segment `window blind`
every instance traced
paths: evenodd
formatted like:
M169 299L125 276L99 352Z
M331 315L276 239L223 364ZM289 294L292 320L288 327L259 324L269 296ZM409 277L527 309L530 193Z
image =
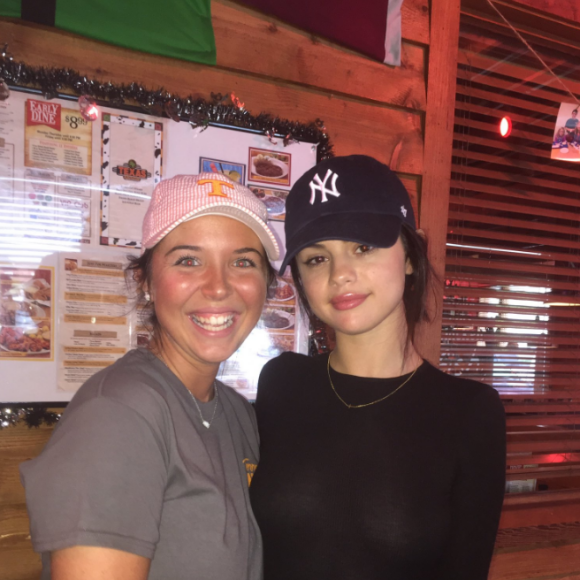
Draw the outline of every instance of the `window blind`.
M550 160L552 137L560 103L572 100L514 35L503 26L464 13L461 24L443 314L441 368L449 373L488 383L498 390L506 408L508 436L508 481L530 483L519 488L526 491L580 487L580 164ZM540 31L525 36L575 93L580 94L580 29L578 46L548 37ZM501 138L498 129L502 116L509 115L514 126L509 138Z

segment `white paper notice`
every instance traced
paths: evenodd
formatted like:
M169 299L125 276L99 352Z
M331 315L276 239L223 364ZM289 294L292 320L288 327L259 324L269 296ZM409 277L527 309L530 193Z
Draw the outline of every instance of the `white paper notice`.
M89 256L78 254L64 254L60 256L59 271L61 281L59 303L59 337L57 342L60 349L60 358L58 388L67 391L74 391L96 372L110 365L130 350L132 310L124 275L125 260L119 256Z
M131 247L140 247L142 222L155 186L160 180L162 161L161 157L162 125L139 118L108 114L103 116L102 135L102 196L100 245Z

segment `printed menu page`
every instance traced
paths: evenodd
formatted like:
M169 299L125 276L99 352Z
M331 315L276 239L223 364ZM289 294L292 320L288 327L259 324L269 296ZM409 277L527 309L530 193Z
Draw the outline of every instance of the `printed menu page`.
M110 365L123 355L130 349L131 337L132 306L129 299L129 292L124 276L125 259L111 256L95 257L80 256L76 254L61 254L59 271L61 279L59 304L60 308L58 340L60 352L60 362L58 388L64 390L75 390L97 371Z

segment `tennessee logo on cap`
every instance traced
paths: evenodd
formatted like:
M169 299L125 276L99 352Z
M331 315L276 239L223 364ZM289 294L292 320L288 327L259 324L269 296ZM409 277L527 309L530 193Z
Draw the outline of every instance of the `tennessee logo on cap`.
M212 196L229 197L227 193L222 189L228 187L231 191L234 191L234 187L230 184L219 180L211 179L203 179L198 181L198 185L203 185L208 183L212 183L212 190L207 195Z
M329 169L328 169L323 181L317 173L310 182L311 195L310 204L313 205L316 200L316 194L319 190L321 194L321 204L328 201L327 195L331 195L335 197L340 197L340 193L336 187L336 182L338 178L338 174ZM327 181L331 178L330 188L326 188Z

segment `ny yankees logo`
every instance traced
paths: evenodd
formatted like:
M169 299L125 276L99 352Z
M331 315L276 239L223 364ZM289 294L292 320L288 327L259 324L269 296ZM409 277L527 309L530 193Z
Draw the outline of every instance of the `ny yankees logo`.
M316 174L310 184L311 193L310 204L313 205L316 199L316 191L320 191L321 195L321 202L323 203L328 201L327 195L331 195L337 197L341 196L336 187L336 182L339 174L334 173L332 170L328 169L323 181L318 174ZM332 177L331 182L331 189L326 187L327 182L330 177Z
M212 184L212 190L207 194L210 196L215 196L228 197L228 194L222 189L226 187L233 191L234 188L231 184L214 179L203 179L198 181L199 185L210 183Z
M405 206L403 204L400 209L400 210L404 217L408 216L407 215L407 210Z

